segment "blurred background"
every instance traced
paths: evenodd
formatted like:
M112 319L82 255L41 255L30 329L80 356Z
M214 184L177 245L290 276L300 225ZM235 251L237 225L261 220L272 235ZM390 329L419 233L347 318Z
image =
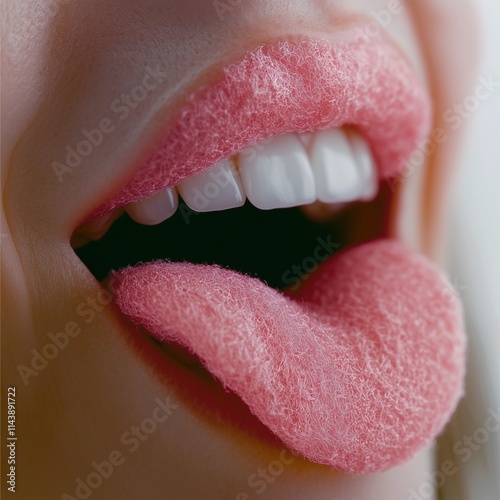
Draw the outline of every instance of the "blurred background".
M500 87L490 98L483 102L470 119L468 134L461 163L453 212L450 278L454 283L465 304L469 338L469 360L466 395L454 419L448 441L449 453L455 445L461 447L465 437L471 437L469 452L453 458L460 470L454 481L447 481L443 489L444 498L456 500L500 500L500 419L496 425L498 430L484 432L485 426L493 428L491 417L495 414L500 418ZM493 77L495 81L500 82L500 0L476 0L480 14L483 51L478 76Z

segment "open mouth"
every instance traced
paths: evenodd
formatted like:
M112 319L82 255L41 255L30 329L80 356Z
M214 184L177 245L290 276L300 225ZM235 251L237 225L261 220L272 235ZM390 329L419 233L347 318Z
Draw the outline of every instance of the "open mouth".
M460 306L443 275L421 256L396 241L376 238L385 237L391 197L385 181L400 171L402 164L427 131L430 105L399 53L382 41L371 44L344 42L334 47L323 42L308 40L261 48L226 70L221 81L191 97L162 141L119 193L99 207L74 236L75 247L87 239L100 240L77 250L81 259L100 281L111 272L116 302L123 315L187 364L192 362L176 355L176 344L188 349L223 386L243 400L254 415L286 445L309 460L352 473L382 471L409 459L440 432L461 396L464 344ZM125 210L139 225L124 216L108 229Z

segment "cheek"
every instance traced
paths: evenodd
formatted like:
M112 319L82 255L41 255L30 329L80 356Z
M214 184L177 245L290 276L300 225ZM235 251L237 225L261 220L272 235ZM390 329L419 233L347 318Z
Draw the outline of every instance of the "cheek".
M192 17L173 18L170 10L151 1L144 20L138 15L133 2L104 2L98 10L84 9L81 0L73 0L53 11L32 11L26 2L11 10L9 21L12 32L5 50L6 77L3 82L4 116L11 126L1 134L5 153L9 158L9 176L3 174L3 182L8 182L7 210L14 226L22 220L55 236L65 236L72 230L88 204L113 189L113 180L121 171L125 175L142 151L134 145L139 135L148 133L152 118L160 107L169 102L183 80L189 80L210 64L210 56L201 55L202 51L210 53L206 30L189 22ZM22 19L30 19L26 27ZM127 26L126 33L119 26Z
M447 209L453 189L448 188L453 180L465 137L472 120L460 118L453 110L455 105L469 101L478 82L479 36L477 13L473 3L468 0L461 0L452 6L445 0L425 0L411 3L411 9L429 76L429 84L432 89L435 109L431 148L432 152L426 156L427 164L422 183L420 205L422 212L422 220L425 231L424 238L425 251L439 261L445 262L445 237L448 233ZM446 26L447 37L443 37L443 26Z

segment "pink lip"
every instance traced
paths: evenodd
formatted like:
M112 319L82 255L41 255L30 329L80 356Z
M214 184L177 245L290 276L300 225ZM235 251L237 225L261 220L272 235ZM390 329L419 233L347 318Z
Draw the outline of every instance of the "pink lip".
M260 47L246 55L241 62L226 67L220 80L210 86L203 87L189 97L160 142L134 171L134 175L120 192L98 208L89 219L93 219L115 208L148 196L167 187L175 186L185 178L195 174L263 139L287 132L303 132L346 125L356 126L370 143L382 178L394 176L400 172L407 158L428 132L431 118L430 100L407 61L393 44L380 38L367 41L344 41L333 44L326 41L307 38L296 42L282 42L275 45Z
M316 270L294 295L280 293L256 279L214 266L159 261L123 269L113 274L115 299L123 315L162 343L180 344L196 355L211 374L246 403L254 415L292 450L314 462L329 465L338 470L354 474L386 470L407 460L432 441L448 420L462 394L465 341L460 303L442 274L424 258L396 241L380 240L355 247L334 256Z
M440 432L457 403L462 391L465 343L460 305L455 297L444 301L442 292L449 286L442 275L422 257L398 243L382 240L355 247L327 260L299 290L296 296L285 295L257 280L216 266L158 262L123 269L114 274L118 284L114 291L116 303L125 317L162 343L180 344L196 355L212 375L247 404L253 414L288 447L308 459L349 473L380 472L408 460ZM383 40L344 42L336 44L309 39L258 48L238 63L226 68L218 83L202 88L190 97L161 141L121 192L100 209L101 213L144 197L178 182L269 136L346 125L356 126L371 144L381 179L397 174L419 141L424 139L430 123L431 110L428 97L398 49Z

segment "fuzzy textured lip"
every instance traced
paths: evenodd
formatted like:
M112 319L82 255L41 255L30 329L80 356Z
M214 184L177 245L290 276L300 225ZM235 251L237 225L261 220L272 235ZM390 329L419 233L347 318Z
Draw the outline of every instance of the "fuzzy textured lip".
M440 432L454 410L462 393L465 342L460 304L443 275L423 257L396 241L379 240L352 248L332 257L318 269L296 295L282 294L255 279L215 266L180 263L153 262L123 269L113 274L115 299L122 314L159 341L179 343L198 356L207 369L225 388L241 397L251 410L286 446L313 462L329 465L338 470L354 474L386 470L411 458Z
M395 241L372 241L345 251L319 267L297 296L287 296L250 277L212 266L158 262L123 269L111 275L119 280L114 297L122 315L158 341L179 343L198 356L210 373L245 402L258 419L287 445L305 458L350 473L383 471L408 459L438 434L454 409L461 394L464 360L463 328L459 301L441 301L442 290L448 287L445 277L422 257ZM408 157L429 129L430 102L405 59L394 46L382 40L344 42L333 45L325 41L308 39L257 48L240 63L227 67L221 81L192 94L162 141L135 173L124 189L95 213L101 214L170 187L262 139L290 132L307 132L347 125L356 128L370 144L381 179L397 175ZM445 380L438 393L428 390L440 378Z
M214 84L203 87L190 96L149 156L133 169L132 178L124 179L121 190L97 208L85 221L93 220L116 208L149 196L165 188L170 187L261 140L288 132L303 132L349 125L357 128L370 144L377 163L380 179L395 176L404 166L405 160L428 132L432 115L430 100L406 59L390 41L380 38L368 41L360 40L334 42L308 38L261 46L250 52L239 62L226 67L220 80Z

